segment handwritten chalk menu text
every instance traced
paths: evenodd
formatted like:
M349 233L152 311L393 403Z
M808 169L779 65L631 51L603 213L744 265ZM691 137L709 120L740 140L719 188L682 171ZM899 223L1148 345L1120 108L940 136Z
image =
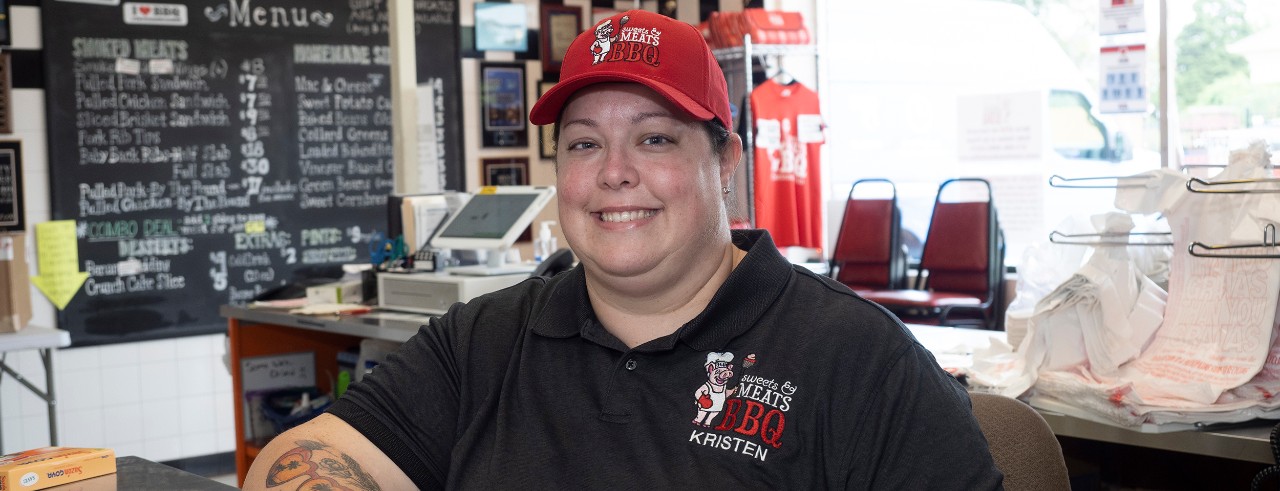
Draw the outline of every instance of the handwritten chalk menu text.
M393 190L390 72L384 0L314 1L209 0L202 2L152 4L126 2L115 6L67 2L46 2L43 7L52 199L55 218L76 220L81 270L88 274L85 284L59 317L60 327L70 330L76 346L223 332L227 323L217 315L220 304L245 304L261 293L316 270L367 261L371 231L386 227L386 199Z

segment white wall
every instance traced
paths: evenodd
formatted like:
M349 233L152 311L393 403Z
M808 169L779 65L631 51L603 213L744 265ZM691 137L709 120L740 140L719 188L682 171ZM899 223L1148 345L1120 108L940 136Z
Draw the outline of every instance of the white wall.
M136 455L156 462L233 451L235 446L230 374L221 360L226 350L223 334L165 340L59 350L54 355L60 445L114 448L119 455ZM21 140L28 226L27 247L32 275L36 274L33 225L51 219L43 89L17 89L13 91L14 133L0 138ZM0 426L4 453L50 445L46 404L6 375L0 381ZM11 23L15 49L41 49L39 7L13 6ZM44 371L37 351L9 352L5 361L38 387L44 387ZM33 325L56 326L54 307L32 286Z

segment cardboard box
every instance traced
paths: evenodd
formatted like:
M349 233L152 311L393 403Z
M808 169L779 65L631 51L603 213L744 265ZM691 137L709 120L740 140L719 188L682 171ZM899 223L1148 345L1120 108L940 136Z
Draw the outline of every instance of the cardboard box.
M363 302L362 282L357 278L356 280L341 281L317 286L308 287L306 296L309 304L336 303L348 303L357 304Z
M26 260L25 241L25 233L0 233L0 333L14 332L26 326L31 317L31 305L29 271Z
M83 480L116 472L116 458L113 450L100 448L44 447L0 457L0 491L9 491L13 490L32 491Z

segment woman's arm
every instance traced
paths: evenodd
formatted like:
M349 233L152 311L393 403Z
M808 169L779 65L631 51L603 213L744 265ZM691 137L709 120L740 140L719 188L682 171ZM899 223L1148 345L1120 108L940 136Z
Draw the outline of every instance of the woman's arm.
M256 457L242 486L246 490L291 491L317 489L388 490L413 489L416 487L405 473L364 436L338 417L325 413L274 438Z

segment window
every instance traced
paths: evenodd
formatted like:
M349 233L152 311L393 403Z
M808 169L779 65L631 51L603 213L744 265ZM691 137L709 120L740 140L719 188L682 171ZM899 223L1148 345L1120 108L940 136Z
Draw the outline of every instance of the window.
M824 157L828 228L834 231L850 184L860 178L889 178L897 184L905 229L924 240L938 183L953 177L982 177L990 180L1008 245L1006 264L1017 265L1026 246L1041 241L1067 216L1111 211L1112 190L1064 190L1047 186L1049 176L1084 177L1129 175L1161 167L1159 119L1158 2L1146 1L1146 32L1099 37L1099 3L1095 0L1045 0L1006 2L951 0L904 2L824 0L820 25L822 92L828 135ZM1280 149L1280 3L1267 0L1190 0L1169 2L1169 42L1179 61L1169 69L1176 89L1176 127L1171 129L1175 163L1224 163L1228 152L1261 137ZM1145 45L1143 68L1126 74L1138 100L1147 100L1132 112L1104 114L1100 89L1102 46Z

